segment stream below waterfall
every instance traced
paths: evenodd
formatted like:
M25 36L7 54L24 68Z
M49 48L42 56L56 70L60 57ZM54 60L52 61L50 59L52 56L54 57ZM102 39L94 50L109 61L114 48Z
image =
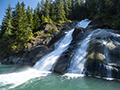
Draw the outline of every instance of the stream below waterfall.
M0 90L120 90L120 83L117 81L109 81L101 79L99 79L91 77L86 77L71 75L71 77L66 76L57 74L52 74L52 73L46 76L46 74L45 73L41 74L38 75L38 73L28 67L26 67L22 68L18 66L8 65L0 65ZM8 74L8 73L12 73L13 74ZM1 76L2 75L4 76Z
M68 32L67 32L65 36L57 42L56 41L56 46L54 51L47 55L42 57L33 67L23 66L22 67L18 65L0 65L0 90L120 90L120 82L118 81L109 81L102 79L90 77L86 77L83 72L85 59L86 54L90 37L93 35L91 34L90 34L84 39L79 48L77 52L79 53L75 53L74 57L68 72L64 74L57 74L52 72L53 69L55 64L56 64L57 60L64 51L68 49L70 42L71 44L72 38L72 34L74 30L75 29L73 29ZM90 22L88 19L84 19L86 20L82 20L78 25L79 27L86 28ZM106 55L107 57L107 54Z

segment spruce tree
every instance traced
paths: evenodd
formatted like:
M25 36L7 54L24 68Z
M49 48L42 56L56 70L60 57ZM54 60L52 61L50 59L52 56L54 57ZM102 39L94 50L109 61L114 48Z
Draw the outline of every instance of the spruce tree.
M37 16L37 12L38 11L34 10L33 19L33 32L36 32L40 26L40 20L38 14Z
M50 7L50 2L47 0L46 0L45 4L45 8L44 13L45 11L45 17L49 20Z
M45 0L41 0L40 9L41 7L40 12L41 17L43 15L45 15L45 10L44 12L45 8Z
M38 1L36 9L37 14L39 17L40 19L41 17L41 5Z
M21 22L23 17L22 16L21 14L22 12L21 6L19 2L18 2L16 6L14 11L13 12L12 17L14 18L12 18L13 32L13 39L15 39L19 38L16 36L20 36L18 35L21 33L20 29L21 31L22 25L21 26L22 22ZM16 38L16 37L17 37L17 38Z
M71 9L71 3L72 5L71 0L64 0L64 8L65 14L67 19L70 19Z
M66 20L64 8L63 4L63 0L57 0L56 2L57 6L56 4L57 8L57 21L62 21Z
M50 8L51 6L50 11L50 17L53 21L57 21L57 12L56 3L54 2L52 2Z
M5 38L9 39L11 34L12 34L12 30L11 19L12 19L11 15L11 11L12 9L10 3L8 7L6 10L6 15L5 15L3 20L2 23L1 30L0 37L5 39Z
M26 27L27 33L28 37L27 35L27 40L31 39L33 35L32 33L33 27L33 17L32 8L30 9L29 5L26 12L27 20L27 26Z
M33 14L31 8L30 10L30 6L28 6L26 12L27 18L27 22L31 28L32 30L33 28Z
M25 4L22 2L20 5L19 1L16 6L14 12L13 10L12 18L13 16L12 23L13 27L12 34L13 32L12 37L14 41L14 42L12 46L12 47L15 51L19 51L24 48L24 44L32 37L32 30L29 28L28 23L27 19L28 21L25 9Z
M0 54L4 54L11 53L11 44L13 41L11 38L12 33L12 29L11 20L12 19L11 15L11 11L12 9L10 3L8 7L6 10L6 14L3 19L2 22L0 36L0 44L1 42L0 47Z

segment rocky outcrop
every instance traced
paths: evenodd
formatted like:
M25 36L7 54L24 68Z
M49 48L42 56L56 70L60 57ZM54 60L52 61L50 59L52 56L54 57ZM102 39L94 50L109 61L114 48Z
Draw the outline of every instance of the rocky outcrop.
M98 76L102 78L111 78L120 79L120 75L119 77L120 71L120 55L119 57L120 53L120 43L119 43L115 40L119 40L120 38L120 37L116 35L116 36L114 35L110 32L105 32L108 30L101 30L97 36L97 34L92 36L91 39L88 50L88 55L86 56L87 60L86 59L85 67L83 72L87 75ZM103 35L105 36L100 36ZM105 34L102 34L103 33Z
M40 31L43 30L43 33L39 35L36 34L36 37L28 42L29 44L26 48L18 53L11 55L8 54L7 56L7 54L3 56L0 56L0 63L3 64L12 64L27 65L32 66L43 56L51 52L51 50L52 52L54 48L53 44L59 40L60 38L64 36L66 31L68 31L74 27L77 23L75 22L71 23L65 23L63 26L61 25L62 26L58 25L62 28L60 28L55 25L51 23L43 23L39 29L36 31ZM50 29L53 29L57 31L58 32L56 32L52 34L48 37L44 39L40 38ZM59 28L59 31L56 29Z
M41 57L51 52L52 50L52 48L46 48L48 47L41 45L39 45L33 48L29 51L25 52L25 51L18 53L20 54L10 56L5 58L6 57L1 57L0 60L1 58L1 63L4 64L11 64L26 65L33 66Z

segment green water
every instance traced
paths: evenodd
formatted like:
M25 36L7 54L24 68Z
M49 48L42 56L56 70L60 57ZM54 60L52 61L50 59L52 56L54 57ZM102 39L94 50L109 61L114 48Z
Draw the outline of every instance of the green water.
M120 82L118 81L109 81L95 78L91 77L84 77L72 78L65 76L57 74L54 74L52 73L46 76L40 76L33 77L29 79L29 78L28 79L27 81L23 81L25 80L25 78L30 77L29 76L29 72L28 75L25 75L25 73L20 73L25 71L28 70L28 67L23 67L21 68L20 66L4 65L0 65L0 86L0 90L120 90ZM10 83L10 82L6 84L6 83L8 79L9 82L9 78L13 78L11 80L15 81L14 83ZM22 81L24 82L22 83L19 85L14 86L14 84L18 83ZM33 75L34 76L34 73L30 73L30 75ZM29 71L32 72L32 70ZM3 81L1 81L2 78ZM16 74L11 74L14 73ZM11 76L13 75L14 77ZM7 79L6 81L5 78ZM13 86L15 87L10 87ZM18 76L15 76L16 75ZM17 79L19 80L16 80Z

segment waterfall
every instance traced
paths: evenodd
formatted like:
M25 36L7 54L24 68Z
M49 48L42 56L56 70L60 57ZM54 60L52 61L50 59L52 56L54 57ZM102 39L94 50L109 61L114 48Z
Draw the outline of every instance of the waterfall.
M83 77L84 75L82 73L84 68L84 64L86 60L85 58L87 54L87 50L89 43L91 37L94 32L94 30L92 33L87 36L88 37L84 39L81 44L79 48L74 55L72 60L71 63L70 67L68 71L69 72L62 76L68 76L72 78L75 77ZM80 21L82 22L79 22L77 26L79 27L86 28L89 24L91 21L87 19L84 20Z
M40 71L47 71L51 70L53 66L57 60L57 59L68 47L68 46L70 43L72 39L72 34L74 30L73 28L72 30L67 33L63 39L63 40L58 41L58 43L56 44L58 44L54 51L51 53L41 58L34 66L34 68Z
M92 33L88 35L88 37L83 40L79 48L76 52L72 60L71 65L69 71L69 73L76 73L79 74L77 73L82 74L84 68L84 64L86 60L87 51L87 47L88 49L90 39L93 33Z

